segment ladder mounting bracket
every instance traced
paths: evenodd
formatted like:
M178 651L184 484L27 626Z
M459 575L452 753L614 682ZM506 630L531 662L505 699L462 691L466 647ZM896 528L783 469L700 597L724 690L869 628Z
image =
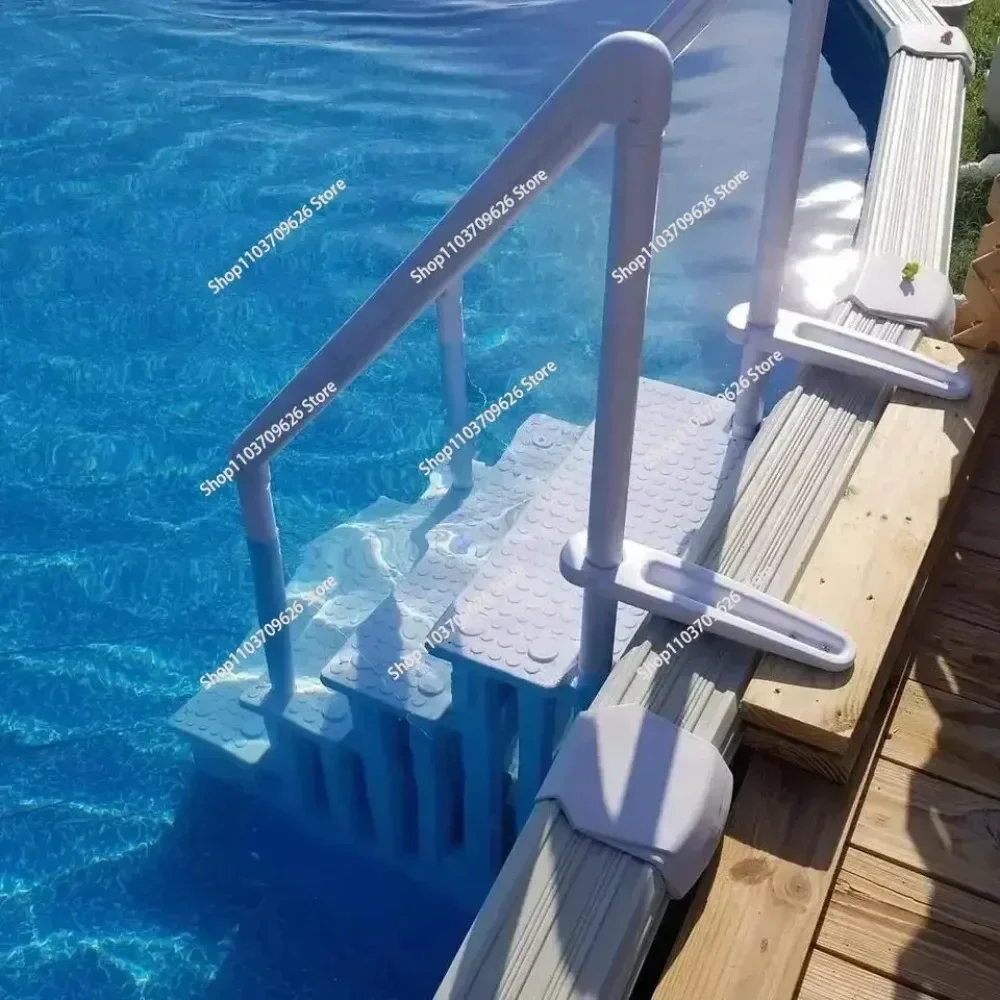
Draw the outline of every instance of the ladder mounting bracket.
M916 352L889 342L876 339L831 322L780 308L774 327L752 326L748 323L749 303L741 303L731 309L727 317L730 339L738 343L748 343L765 354L778 349L784 355L805 364L810 364L944 399L964 399L970 394L970 383L966 374Z
M560 568L565 580L666 618L689 625L749 647L776 654L813 667L836 673L852 667L856 652L854 642L845 633L796 608L740 582L662 551L625 540L621 564L612 569L601 569L586 560L586 531L573 536L565 545L560 556Z

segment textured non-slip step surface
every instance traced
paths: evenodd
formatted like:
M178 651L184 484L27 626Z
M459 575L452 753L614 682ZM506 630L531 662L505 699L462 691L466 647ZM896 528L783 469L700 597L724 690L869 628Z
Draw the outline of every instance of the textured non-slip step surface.
M427 554L416 564L420 582L407 586L405 575L395 583L378 563L378 554L369 546L356 545L350 552L315 553L309 558L310 578L321 579L330 567L337 576L337 588L301 629L293 633L293 656L296 669L296 692L285 708L283 718L317 739L341 740L350 732L352 723L348 701L342 692L327 689L319 681L320 670L351 638L356 628L366 652L377 648L378 631L366 621L381 600L399 609L405 635L420 635L415 644L422 642L438 615L422 608L427 575L436 572L449 588L447 595L432 598L447 605L482 563L491 544L507 530L534 489L539 489L582 432L582 428L536 413L522 424L501 460L492 467L477 464L475 486L459 505L426 532ZM237 674L196 695L174 718L174 725L186 734L230 752L245 738L245 730L260 725L259 711L270 688L262 650L241 664ZM417 715L429 709L420 690L430 683L418 669L400 683L401 696L393 701ZM435 506L451 501L442 493L412 525L412 534L420 534L420 524L435 516ZM362 671L358 687L368 691L373 673ZM344 579L351 580L351 590L344 590ZM433 701L429 707L431 717L436 717Z
M335 618L342 629L362 620L391 591L393 578L409 570L417 557L410 536L427 518L445 491L436 484L416 504L406 505L381 498L349 522L337 526L306 545L302 563L287 586L289 604L300 598L305 609L289 627L294 648L313 617L334 600L338 600ZM262 649L240 662L232 675L222 677L207 690L200 690L173 716L172 725L188 737L233 755L246 763L256 763L269 745L260 716L239 703L243 693L266 675L266 663ZM320 582L332 577L351 592L340 596L335 588L326 602L310 600L308 596ZM331 725L339 719L335 705L331 710Z
M240 706L240 693L244 685L256 680L257 670L245 675L236 672L233 681L200 691L181 707L171 718L171 725L190 739L223 751L246 765L256 765L270 747L262 718Z
M547 689L561 684L576 664L580 644L582 591L564 580L559 569L559 554L566 540L587 525L594 431L591 425L545 488L530 503L519 520L454 605L461 617L460 627L434 651L443 658L501 672L512 679ZM700 393L643 378L640 384L625 537L672 553L683 554L711 514L715 501L734 492L746 445L731 440L725 429L733 406L715 399L714 415L693 426L689 418L711 398ZM620 656L646 616L646 611L619 603L614 650L615 657Z
M289 601L332 574L338 583L321 607L309 607L291 626L298 690L285 717L316 737L339 740L352 729L347 698L320 685L318 672L383 600L391 601L395 577L403 579L412 566L413 536L420 536L422 524L434 524L424 535L435 564L461 565L466 568L448 595L449 602L481 564L492 542L509 527L533 490L541 486L584 429L537 413L522 424L502 458L493 467L475 463L475 487L453 511L434 523L441 504L449 501L439 485L410 507L381 499L349 525L340 525L307 546L303 562L288 589ZM240 664L234 674L195 694L173 717L170 723L186 736L233 755L247 764L256 764L270 745L258 710L269 688L262 649ZM418 710L422 673L415 669L405 687L414 693L401 700Z
M354 633L349 642L329 656L329 648L317 643L314 657L326 657L319 679L333 690L363 693L399 713L433 721L440 718L451 704L451 667L446 662L419 652L425 639L479 569L487 553L511 526L528 498L543 488L560 462L567 457L583 432L583 428L537 414L523 424L511 446L455 518L462 531L471 532L474 523L480 525L476 535L487 540L489 549L480 544L477 559L464 558L461 546L433 546L394 591ZM411 653L411 665L392 678L388 671Z

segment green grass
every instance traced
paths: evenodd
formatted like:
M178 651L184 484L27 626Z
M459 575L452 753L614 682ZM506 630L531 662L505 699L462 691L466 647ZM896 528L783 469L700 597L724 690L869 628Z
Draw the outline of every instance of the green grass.
M957 193L949 272L949 277L953 290L957 292L962 290L969 267L973 259L982 227L987 221L986 205L992 182L988 179L980 180L963 179L959 181Z
M961 150L961 162L978 161L989 153L1000 150L1000 136L987 119L982 104L985 91L985 75L989 68L1000 32L1000 0L975 0L968 15L965 31L974 53L976 64L975 78L967 88Z
M1000 0L975 0L969 13L965 30L976 59L976 75L967 88L961 146L961 162L978 161L990 153L1000 151L1000 133L987 119L982 105L985 89L985 75L990 65L1000 32ZM953 289L960 292L974 254L981 229L987 220L986 207L991 182L962 180L958 186L949 275Z

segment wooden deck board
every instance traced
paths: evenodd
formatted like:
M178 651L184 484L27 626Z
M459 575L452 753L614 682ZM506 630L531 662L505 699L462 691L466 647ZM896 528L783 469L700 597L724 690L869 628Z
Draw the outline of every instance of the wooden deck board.
M737 802L718 862L695 901L696 922L669 966L654 995L654 1000L682 1000L689 997L737 1000L748 998L791 998L825 899L843 837L845 790L777 761L758 756L752 763Z
M943 543L970 476L971 458L985 447L993 410L987 411L998 373L998 358L924 340L920 347L944 362L962 363L974 386L968 400L945 403L898 391L887 407L864 454L791 595L790 602L850 632L859 649L855 666L848 676L825 673L768 654L763 657L740 705L751 745L775 752L807 767L814 767L809 749L818 751L816 769L845 781L864 740L889 664L893 661L938 546ZM975 621L989 608L982 624L1000 623L1000 571L993 605L988 597L975 610L957 617ZM982 489L979 494L993 501L993 494ZM978 553L968 553L969 558L988 559ZM792 748L781 754L782 743Z
M882 751L884 758L995 798L1000 798L1000 708L982 704L933 688L926 688L911 680L906 683Z
M1000 902L1000 801L967 790L883 759L876 768L851 839L852 844L869 852Z
M985 446L984 457L981 468L974 482L976 487L1000 494L1000 436L995 435L990 437Z
M983 554L1000 558L1000 534L996 529L1000 521L1000 495L977 488L971 488L965 513L956 536L956 543L959 547Z
M937 610L952 617L996 631L1000 631L1000 560L967 550L951 548L941 562L935 583L934 605Z
M921 623L918 646L913 657L911 672L912 678L925 686L937 688L980 703L1000 707L1000 634L981 626L950 617L931 607Z
M989 567L966 550L950 548L941 559L951 579L928 590L931 613L914 629L915 653L865 797L803 983L803 1000L845 994L857 985L857 997L879 997L888 980L902 998L911 987L948 1000L981 1000L1000 996L1000 711L997 668L1000 634L941 613L942 604L966 611L984 598L988 608L990 587L967 567ZM971 491L964 508L982 503L982 497ZM846 961L838 966L828 963L826 951ZM1000 517L994 531L1000 537Z
M883 695L878 725L871 728L863 755L864 762L845 787L763 755L755 755L736 799L716 863L702 879L682 933L652 1000L793 1000L804 965L857 810L904 673L901 660L897 679Z
M1000 997L1000 635L1000 558L955 546L946 535L897 666L906 668L888 721L869 729L849 787L838 787L756 754L731 816L718 865L702 881L683 933L653 1000L945 1000L992 1000ZM978 484L953 511L955 533L968 530L968 504L983 504L982 491L995 492L997 476L983 474L981 461L964 472ZM836 755L760 729L756 735L773 741L778 754L807 753L835 771ZM988 453L1000 457L1000 440L993 438ZM1000 518L992 534L1000 538Z
M886 862L851 847L845 857L817 943L822 949L910 986L950 1000L987 1000L1000 995L1000 906L959 889L938 883L922 874Z
M911 989L816 948L811 955L802 986L796 1000L935 1000L927 994Z

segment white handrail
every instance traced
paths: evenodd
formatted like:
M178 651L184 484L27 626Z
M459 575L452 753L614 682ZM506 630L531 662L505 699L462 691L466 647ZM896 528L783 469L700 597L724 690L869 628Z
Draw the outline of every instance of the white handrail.
M449 435L459 435L468 421L467 381L464 357L464 329L462 299L462 281L457 281L444 291L437 301L438 334L443 385ZM472 489L473 484L473 464L474 448L464 447L458 450L448 463L452 473L452 487L462 490Z
M633 246L642 246L652 237L663 132L671 112L672 58L664 43L646 32L621 32L599 41L439 223L237 439L233 447L234 458L258 436L308 396L316 395L333 381L341 392L419 316L469 269L529 205L531 194L518 201L466 249L460 248L418 284L413 276L457 233L542 170L550 183L610 125L616 128L616 168L609 251L614 259L626 259ZM630 450L649 272L619 288L607 278L595 462L600 452L617 470L616 448ZM327 405L321 402L292 429L264 444L258 454L236 474L250 552L259 620L267 622L285 608L284 573L270 488L270 460ZM294 690L294 669L286 630L267 640L265 647L272 697L285 701ZM603 497L611 523L606 545L612 551L628 477ZM604 527L595 530L595 538L606 536Z
M662 43L643 32L622 32L598 42L434 228L239 436L233 447L234 455L308 396L316 394L332 381L341 391L399 336L448 286L465 273L526 209L534 197L530 193L476 239L468 250L460 250L439 270L417 284L409 272L426 264L457 233L542 169L551 182L590 145L602 129L642 117L647 121L669 88L669 73L663 74ZM254 464L269 461L321 412L329 400L319 405L273 443L265 443ZM641 58L645 50L654 58Z
M749 327L773 330L777 320L789 239L792 228L828 9L828 0L793 0L789 25L760 226L748 323ZM733 436L752 440L762 419L764 383L762 379L737 398L732 423ZM740 372L751 371L766 356L748 339L741 360Z
M340 392L455 280L471 267L527 207L533 196L520 201L466 253L457 254L450 266L415 286L408 272L430 260L442 245L517 185L544 168L551 183L590 143L601 129L620 123L622 114L628 112L628 101L619 99L632 91L632 67L620 67L607 77L596 66L607 39L595 46L429 234L262 411L239 436L233 448L234 454L311 394L316 394L332 381ZM707 26L727 0L673 0L646 31L666 44L674 59L687 48ZM259 461L269 461L320 413L327 403L321 403L289 432L272 444L265 443Z

